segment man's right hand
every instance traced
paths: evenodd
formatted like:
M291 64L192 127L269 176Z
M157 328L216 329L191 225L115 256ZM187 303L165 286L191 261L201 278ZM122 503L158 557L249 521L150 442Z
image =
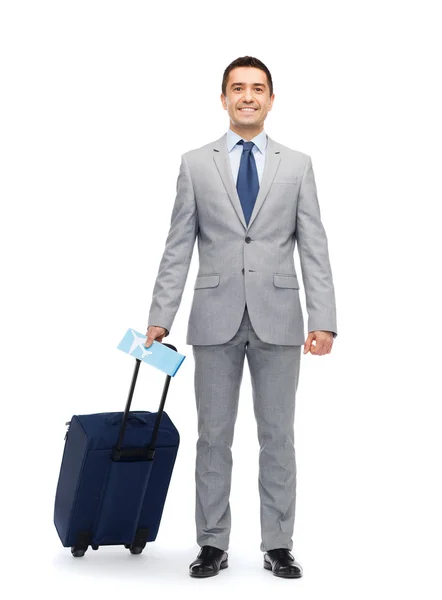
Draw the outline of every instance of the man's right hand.
M147 332L147 338L144 344L145 347L149 347L152 345L153 341L162 342L166 332L165 328L157 326L149 326Z

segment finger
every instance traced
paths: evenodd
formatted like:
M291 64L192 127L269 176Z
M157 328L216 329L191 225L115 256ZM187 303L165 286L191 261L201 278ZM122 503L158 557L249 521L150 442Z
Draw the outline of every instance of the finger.
M313 335L311 334L309 334L304 345L304 354L307 353L309 352L307 351L311 351L313 339Z
M323 343L319 345L318 355L322 355L326 354L327 347L325 343Z
M318 356L324 355L326 352L326 348L325 344L317 341L315 346L314 349L313 353Z

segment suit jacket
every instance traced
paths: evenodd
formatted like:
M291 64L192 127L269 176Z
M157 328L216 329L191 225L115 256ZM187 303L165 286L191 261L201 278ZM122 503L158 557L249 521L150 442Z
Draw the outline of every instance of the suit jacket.
M311 157L278 143L268 136L264 170L258 194L250 221L246 223L230 166L225 133L217 140L182 155L169 231L153 291L148 324L167 328L166 337L169 333L182 298L195 243L198 238L199 268L194 283L193 299L188 324L186 343L192 345L221 344L231 339L239 328L246 303L254 331L263 342L282 345L302 345L305 341L303 316L300 301L300 283L294 262L294 250L297 242L308 314L308 331L328 330L337 335L335 295L329 258L327 238L321 219Z

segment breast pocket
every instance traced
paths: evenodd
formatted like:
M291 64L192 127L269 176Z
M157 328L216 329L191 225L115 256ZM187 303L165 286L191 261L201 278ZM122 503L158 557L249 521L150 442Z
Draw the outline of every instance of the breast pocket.
M281 175L277 175L273 181L273 184L283 184L296 185L298 181L298 177L296 176Z

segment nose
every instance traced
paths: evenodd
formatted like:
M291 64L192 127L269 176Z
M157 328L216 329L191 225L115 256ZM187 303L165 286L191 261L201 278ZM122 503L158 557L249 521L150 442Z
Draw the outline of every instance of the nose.
M244 100L249 101L253 101L253 96L250 89L246 89L244 93Z

